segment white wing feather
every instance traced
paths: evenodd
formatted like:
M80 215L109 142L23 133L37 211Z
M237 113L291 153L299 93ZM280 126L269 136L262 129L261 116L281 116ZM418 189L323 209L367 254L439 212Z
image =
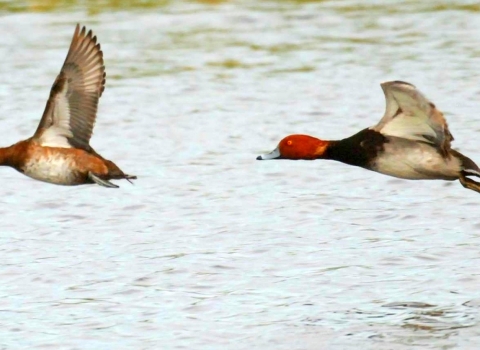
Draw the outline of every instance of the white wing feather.
M412 85L408 83L396 81L381 84L386 100L386 110L384 115L378 124L371 128L385 135L397 137L434 144L441 147L449 147L452 137L442 113L418 90Z

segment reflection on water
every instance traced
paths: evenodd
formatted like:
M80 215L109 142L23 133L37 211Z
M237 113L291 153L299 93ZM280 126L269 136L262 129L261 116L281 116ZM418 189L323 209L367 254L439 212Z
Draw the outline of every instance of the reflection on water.
M347 349L476 348L480 341L478 257L480 241L479 196L456 183L403 181L332 162L256 162L256 155L271 150L283 135L302 132L333 139L345 137L378 121L385 105L379 82L398 78L415 84L445 112L458 149L480 162L477 137L480 132L478 68L480 25L478 4L466 1L415 2L343 1L121 1L85 2L65 1L1 2L0 71L2 146L30 136L36 128L50 87L64 59L76 22L85 24L97 34L104 50L108 85L102 97L92 147L140 177L134 186L125 183L114 192L96 186L58 187L33 181L9 169L1 169L2 191L0 250L2 254L0 311L4 314L0 336L0 348L131 349L182 349Z

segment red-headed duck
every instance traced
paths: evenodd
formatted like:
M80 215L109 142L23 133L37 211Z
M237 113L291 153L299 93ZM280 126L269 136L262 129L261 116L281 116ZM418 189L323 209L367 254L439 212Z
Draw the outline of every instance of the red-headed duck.
M377 125L367 128L352 136L338 141L324 141L311 136L303 135L290 135L281 140L277 148L270 153L258 156L257 160L282 159L299 160L331 159L391 176L411 180L424 179L459 180L464 187L475 191L480 192L480 183L474 181L467 176L480 177L480 169L472 160L451 148L450 143L454 140L443 115L414 85L401 81L394 81L381 84L386 98L386 110L384 116Z
M38 180L61 185L77 185L94 183L107 187L119 187L108 180L115 179L136 179L136 176L128 175L112 162L99 155L89 144L96 117L98 102L105 86L106 77L102 51L91 31L86 32L86 28L77 25L72 40L68 53L62 68L53 85L41 120L35 133L31 138L19 142L9 147L0 148L0 165L9 166L30 177Z

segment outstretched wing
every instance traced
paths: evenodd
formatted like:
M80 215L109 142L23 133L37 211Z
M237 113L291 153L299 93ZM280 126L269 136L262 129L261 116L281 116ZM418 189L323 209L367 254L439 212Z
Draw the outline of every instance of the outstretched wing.
M77 24L68 53L63 66L53 85L41 120L33 138L44 146L57 147L72 147L84 149L90 151L89 141L91 137L96 117L98 101L104 89L105 83L105 69L103 59L103 54L95 36L84 27L80 31L80 26Z
M398 137L432 144L439 148L445 155L450 148L450 144L453 140L453 136L448 129L447 123L443 115L415 86L405 82L399 81L393 81L381 84L386 100L386 110L384 115L378 124L370 128L385 135Z

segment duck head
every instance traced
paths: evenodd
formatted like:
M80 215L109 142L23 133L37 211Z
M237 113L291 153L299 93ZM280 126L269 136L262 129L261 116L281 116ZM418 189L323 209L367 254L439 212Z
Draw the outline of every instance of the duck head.
M261 155L256 158L258 160L282 159L299 160L312 160L322 158L327 148L329 141L324 141L314 137L306 135L297 135L288 136L281 140L278 146L270 153Z

